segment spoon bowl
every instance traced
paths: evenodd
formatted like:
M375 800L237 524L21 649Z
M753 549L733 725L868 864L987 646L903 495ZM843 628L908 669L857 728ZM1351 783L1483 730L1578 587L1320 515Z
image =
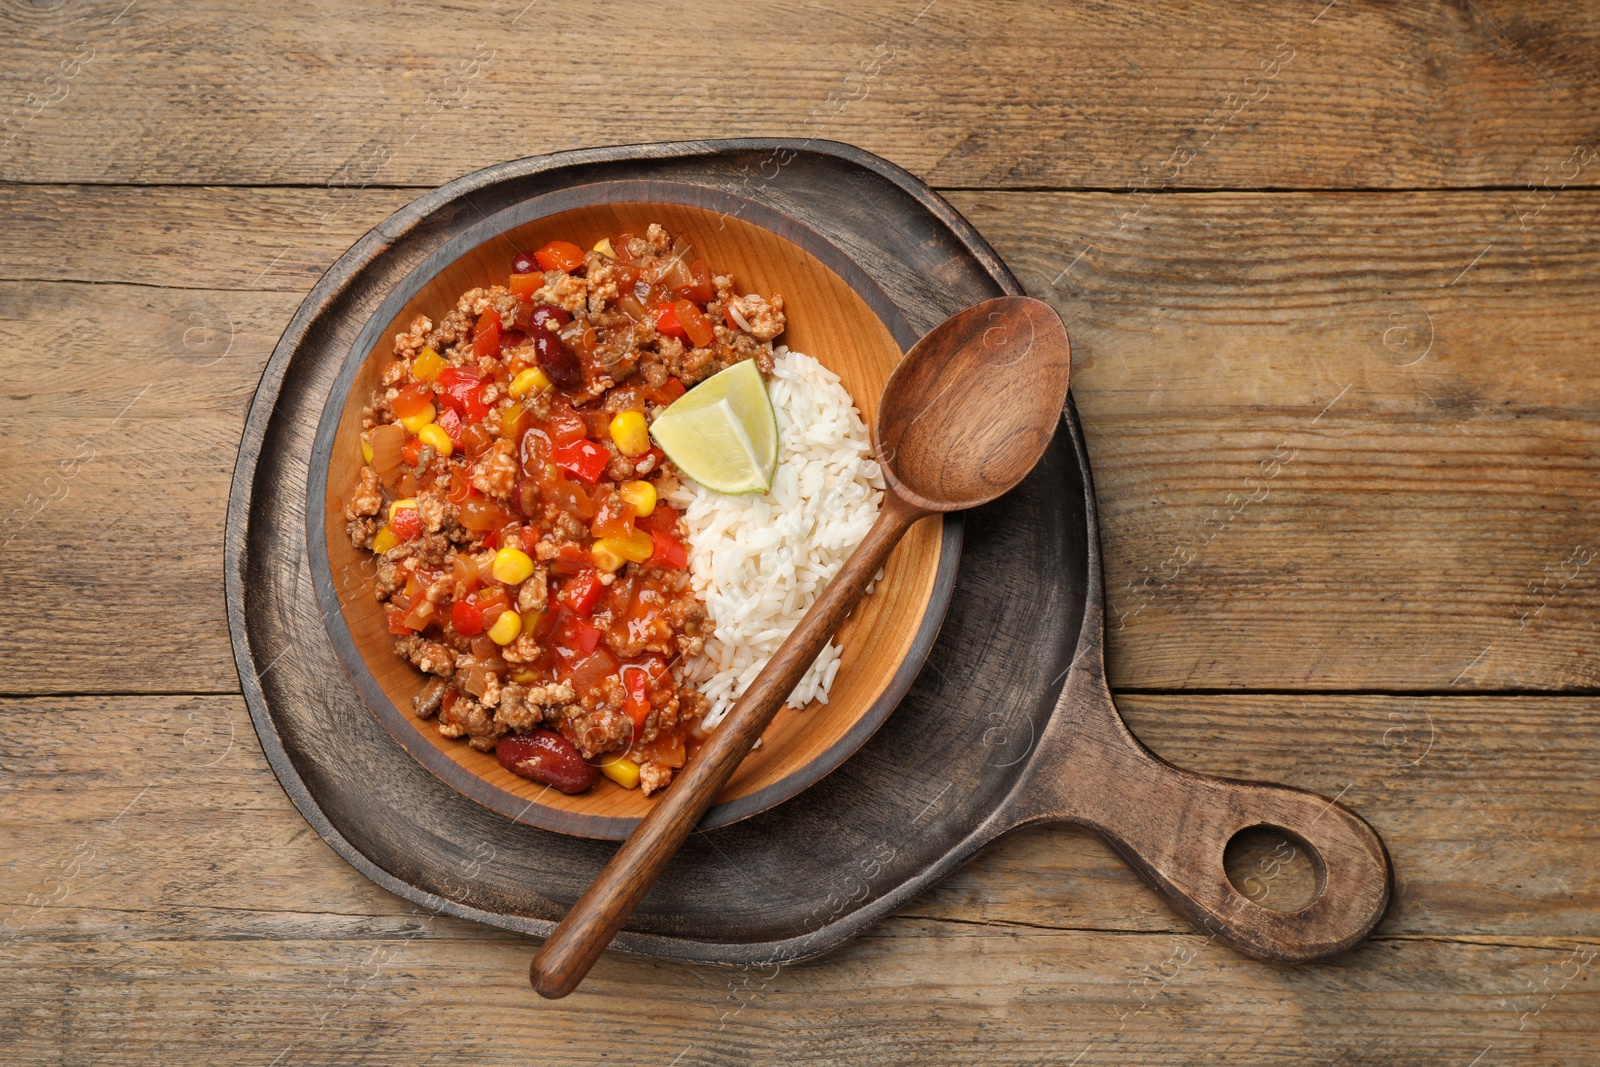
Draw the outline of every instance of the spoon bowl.
M893 371L880 400L872 439L891 489L928 512L960 510L987 503L1013 487L1038 463L1051 439L1066 396L1071 348L1060 318L1048 303L1028 297L1000 297L970 307L931 330Z
M880 515L867 535L705 743L552 933L530 967L530 981L545 998L563 998L579 984L750 751L793 688L849 614L909 528L922 517L989 502L1020 482L1038 461L1058 425L1069 385L1070 347L1064 326L1050 305L1027 297L1000 297L972 306L935 327L907 353L890 377L879 404L873 439L888 489Z

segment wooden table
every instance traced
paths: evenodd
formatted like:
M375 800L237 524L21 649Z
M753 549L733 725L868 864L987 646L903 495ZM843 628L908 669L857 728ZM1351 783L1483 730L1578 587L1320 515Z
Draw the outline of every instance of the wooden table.
M1593 5L1547 3L1072 4L714 5L276 5L55 0L5 6L0 204L3 543L0 922L0 1059L13 1064L1157 1063L1518 1064L1592 1062L1600 1045L1597 835L1600 753L1595 333L1600 326L1600 20ZM1100 842L1066 830L1014 836L849 947L814 963L748 974L608 957L570 1000L541 1004L526 987L529 940L414 910L351 871L305 825L267 770L239 696L220 590L224 504L244 413L268 353L307 288L354 238L426 189L491 162L568 147L716 135L797 135L847 140L888 157L940 187L1073 330L1076 395L1095 462L1110 590L1112 680L1135 731L1174 762L1217 773L1282 780L1343 798L1385 834L1398 872L1395 906L1370 943L1329 964L1289 968L1247 961L1189 929ZM1299 877L1263 848L1234 864L1259 893Z

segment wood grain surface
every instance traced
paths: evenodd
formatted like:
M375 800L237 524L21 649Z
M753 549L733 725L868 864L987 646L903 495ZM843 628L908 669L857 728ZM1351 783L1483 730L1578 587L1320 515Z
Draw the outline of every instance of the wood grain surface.
M1588 1061L1600 1039L1596 752L1600 750L1594 360L1600 222L1593 101L1600 68L1595 9L1570 2L966 5L592 9L561 5L161 6L65 1L0 8L0 314L9 342L0 352L0 570L12 609L0 634L0 954L0 1047L15 1064L681 1063L1569 1064ZM1095 469L1107 571L1110 681L1135 733L1175 764L1338 794L1382 832L1396 863L1395 901L1373 940L1332 964L1290 968L1248 961L1187 928L1105 845L1068 829L1012 835L836 955L773 974L605 958L576 996L540 1005L526 991L527 939L412 909L341 863L287 802L256 746L233 667L222 600L222 519L243 416L268 353L305 292L352 240L431 186L498 160L578 145L753 134L841 138L884 155L941 188L1072 330L1075 394ZM1244 891L1286 892L1299 862L1268 840L1231 863Z

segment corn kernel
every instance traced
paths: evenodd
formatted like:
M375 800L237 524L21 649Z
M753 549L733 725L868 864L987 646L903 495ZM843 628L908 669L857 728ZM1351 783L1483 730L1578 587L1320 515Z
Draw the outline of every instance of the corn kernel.
M514 547L508 546L499 549L495 556L492 566L492 574L496 580L509 585L516 585L528 579L534 573L534 563L526 553Z
M503 612L488 631L488 635L496 643L503 646L509 644L518 638L522 630L522 618L516 611L508 609Z
M446 361L430 346L424 348L413 362L412 373L417 380L425 382L435 381L446 365Z
M630 789L637 788L640 780L640 769L639 764L623 755L618 755L602 762L599 768L603 774L624 788Z
M393 501L389 507L388 518L392 522L398 511L406 509L416 510L418 505L416 498L405 498Z
M400 542L388 524L384 524L374 537L371 548L375 554L383 554L397 546Z
M614 572L622 567L627 561L617 549L616 544L616 539L603 538L595 541L591 547L591 555L597 568L606 573Z
M650 450L650 441L646 422L643 413L638 411L624 411L617 414L611 421L609 428L611 438L623 455L633 458L643 455Z
M433 405L429 404L421 411L414 415L402 418L398 420L411 434L418 434L423 426L433 423L436 416L436 411Z
M424 445L431 446L438 455L447 457L453 453L453 444L447 432L440 426L436 424L427 424L417 431L417 435Z
M538 680L539 675L537 671L530 668L523 668L511 672L510 677L512 681L522 685L530 685Z
M361 451L364 462L371 463L374 455L372 445L367 440L361 440Z
M616 255L610 238L604 238L593 246L592 250L599 253L609 259L615 259Z
M642 518L651 515L655 508L657 500L656 488L648 481L632 480L621 483L617 491L625 502L632 507L636 516Z
M533 633L543 621L544 613L542 609L531 609L522 613L522 633L527 634Z
M530 393L540 393L549 388L552 382L541 368L530 368L519 373L512 381L509 387L510 396L518 399Z

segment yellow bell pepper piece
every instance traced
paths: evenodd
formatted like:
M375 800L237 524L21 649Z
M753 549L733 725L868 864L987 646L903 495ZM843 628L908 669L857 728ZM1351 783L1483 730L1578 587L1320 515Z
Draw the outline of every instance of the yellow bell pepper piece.
M431 382L435 381L446 365L445 359L430 346L424 348L414 361L412 367L412 374L418 381Z
M654 550L654 541L650 534L640 530L634 530L624 537L599 538L591 547L591 554L598 568L609 573L618 570L628 561L642 563L649 559Z
M382 526L374 537L371 548L374 553L383 554L397 546L400 542L387 523Z

